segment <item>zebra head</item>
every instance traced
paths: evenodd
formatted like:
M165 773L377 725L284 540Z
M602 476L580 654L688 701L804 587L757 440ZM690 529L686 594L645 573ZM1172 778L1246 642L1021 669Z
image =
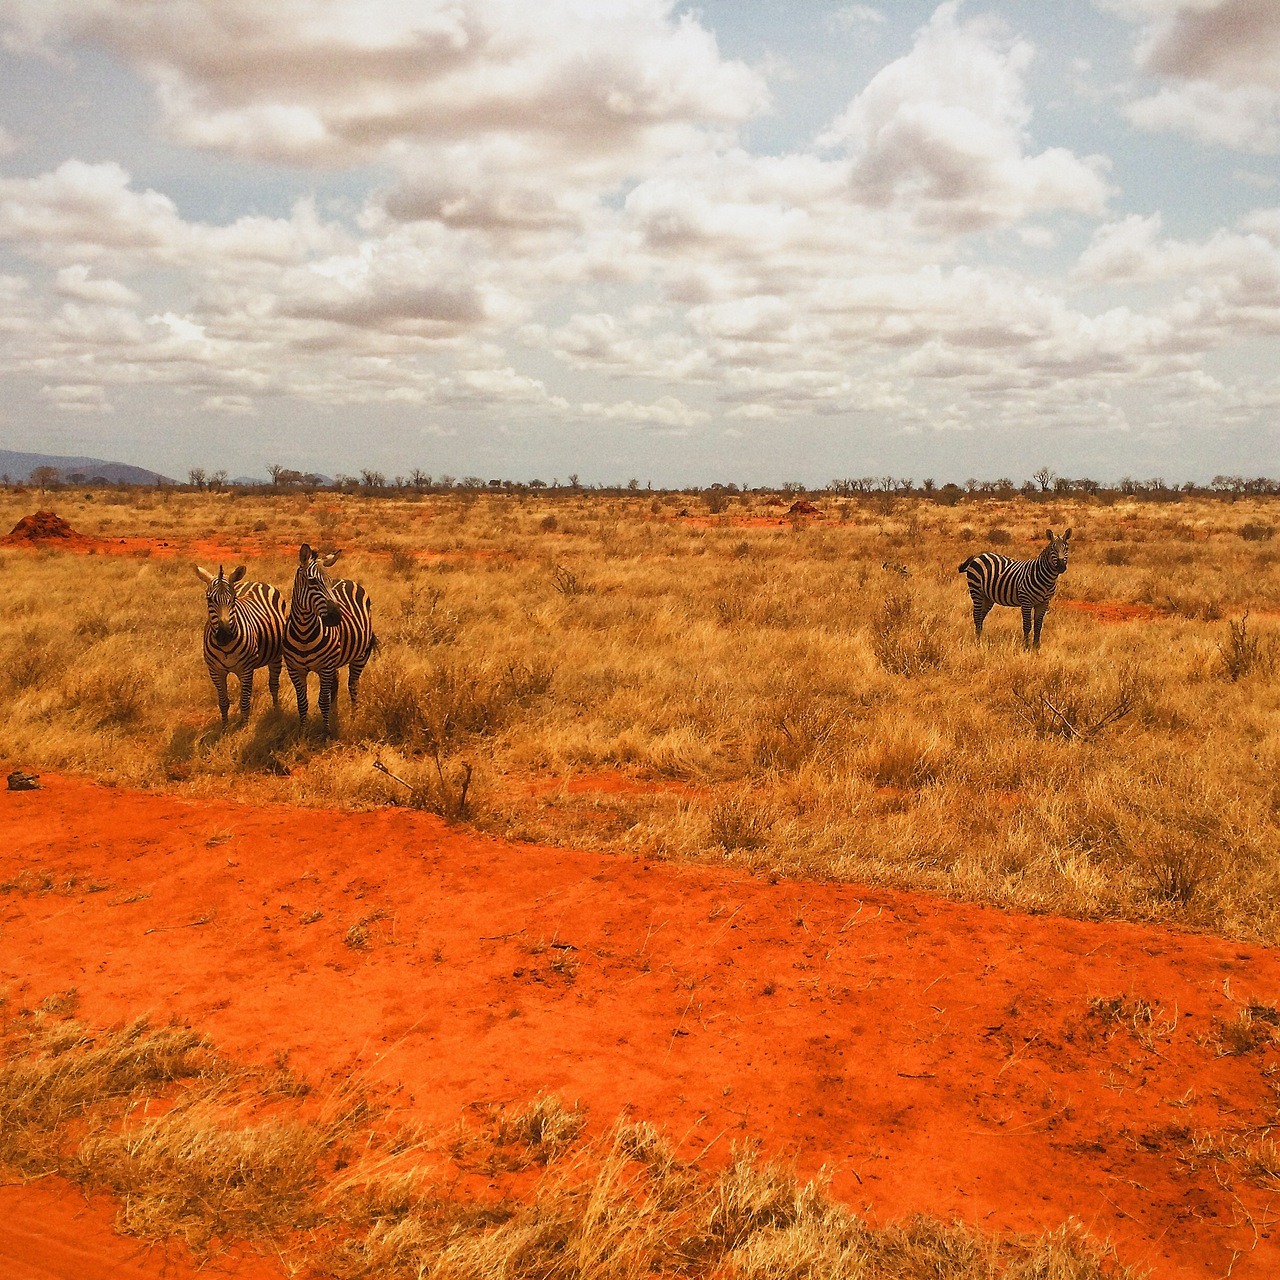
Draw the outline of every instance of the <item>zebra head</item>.
M337 560L341 552L335 551L322 557L305 542L300 548L298 569L296 573L291 608L300 618L318 615L325 627L338 626L341 617L338 604L333 594L331 581L325 570Z
M1068 527L1061 537L1056 536L1050 528L1046 530L1048 545L1041 554L1056 574L1060 575L1065 572L1068 566L1069 544L1072 530Z
M227 645L234 637L233 614L237 597L236 586L246 574L245 565L236 567L230 576L226 576L221 565L216 576L200 566L196 567L197 574L206 585L206 602L210 624L213 628L215 641L221 645Z

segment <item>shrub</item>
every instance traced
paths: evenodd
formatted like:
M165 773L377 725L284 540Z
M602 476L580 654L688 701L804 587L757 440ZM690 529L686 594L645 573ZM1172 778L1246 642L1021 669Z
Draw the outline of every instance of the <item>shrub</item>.
M1218 644L1223 673L1227 679L1234 682L1256 673L1266 675L1272 675L1276 668L1276 653L1274 640L1269 637L1260 638L1249 633L1247 622L1249 616L1247 611L1239 621L1229 620L1227 640Z

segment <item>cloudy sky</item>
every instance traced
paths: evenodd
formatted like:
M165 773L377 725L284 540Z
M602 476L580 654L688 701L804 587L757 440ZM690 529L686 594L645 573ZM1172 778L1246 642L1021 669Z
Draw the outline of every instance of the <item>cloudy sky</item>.
M222 0L0 0L0 447L113 457L183 476L192 465L260 475L270 462L331 473L369 468L512 478L762 483L868 475L1022 478L1043 464L1067 476L1205 478L1219 472L1280 475L1280 1L1266 0L980 0L846 4L810 0Z

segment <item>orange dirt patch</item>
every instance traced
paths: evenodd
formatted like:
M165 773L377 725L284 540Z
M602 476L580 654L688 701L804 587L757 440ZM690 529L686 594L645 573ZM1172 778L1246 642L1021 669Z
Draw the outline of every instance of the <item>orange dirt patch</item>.
M76 533L42 535L19 534L21 522L14 532L0 539L0 545L28 549L55 549L77 554L166 559L182 556L209 567L223 564L227 567L266 556L297 557L298 542L279 543L253 538L219 541L208 539L157 539L133 536L93 536ZM441 552L428 549L412 549L411 553L418 561L431 563L465 558L479 560L518 557L515 552L484 549ZM387 556L389 552L362 550L362 554L370 556ZM54 513L37 513L40 517Z
M788 523L789 517L785 515L752 516L705 515L707 516L674 516L681 524L692 527L775 528Z
M614 796L649 795L667 793L692 796L699 794L699 789L689 783L676 780L661 780L637 778L617 771L608 770L590 774L577 774L567 777L536 778L525 783L526 794L537 796L545 796L560 793Z
M1264 1131L1274 1118L1274 1047L1222 1057L1214 1028L1252 1001L1280 996L1280 956L1272 949L1147 927L1025 916L913 894L818 882L772 882L738 872L504 842L404 810L352 813L188 801L46 776L47 790L0 795L0 980L15 1007L75 986L84 1020L100 1025L144 1013L187 1020L231 1055L265 1063L281 1050L312 1079L358 1071L424 1123L451 1124L475 1101L524 1101L544 1089L587 1103L598 1128L622 1110L662 1123L693 1147L758 1135L768 1152L794 1155L804 1173L829 1168L834 1192L880 1221L920 1211L997 1230L1041 1231L1072 1215L1117 1244L1122 1260L1162 1277L1221 1276L1233 1261L1236 1280L1280 1275L1280 1244L1266 1225L1269 1194L1187 1161L1191 1132ZM1140 997L1164 1008L1153 1043L1089 1011L1091 997ZM95 894L23 893L13 878L32 868L109 884ZM373 921L364 951L344 944L352 924ZM0 1240L12 1239L13 1217L0 1214ZM568 948L579 966L551 965Z
M1085 614L1097 621L1104 623L1120 623L1134 621L1159 619L1169 616L1166 612L1153 606L1115 601L1092 602L1086 601L1063 600L1057 602L1059 607Z
M146 1243L115 1234L112 1227L117 1205L107 1197L97 1196L87 1199L68 1183L52 1177L25 1185L0 1186L0 1274L7 1280L177 1280L198 1275L216 1278L234 1276L236 1280L284 1280L282 1267L256 1255L232 1254L198 1261L177 1244L151 1249Z

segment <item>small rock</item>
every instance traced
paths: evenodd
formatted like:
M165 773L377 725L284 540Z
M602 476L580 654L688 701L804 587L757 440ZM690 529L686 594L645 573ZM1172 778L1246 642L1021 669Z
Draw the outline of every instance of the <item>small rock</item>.
M41 789L41 785L38 774L27 773L20 770L14 770L8 774L7 783L9 791L21 791Z

